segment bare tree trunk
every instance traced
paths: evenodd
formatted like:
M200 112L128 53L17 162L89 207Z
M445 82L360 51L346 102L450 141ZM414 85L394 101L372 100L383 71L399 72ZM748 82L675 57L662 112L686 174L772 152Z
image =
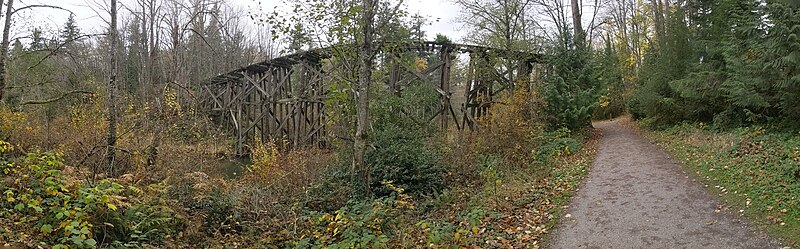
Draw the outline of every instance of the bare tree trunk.
M2 36L2 43L0 43L0 102L1 104L4 97L5 86L6 84L6 62L8 58L9 37L10 33L11 21L11 17L13 9L13 0L8 0L7 7L5 15L4 28ZM2 6L2 1L0 1L0 6Z
M110 45L110 75L107 90L108 101L107 106L107 120L108 128L106 140L107 140L107 146L106 161L109 172L114 172L115 153L117 140L116 121L116 98L115 94L116 86L116 79L117 61L116 57L117 45L117 0L111 0L110 12L111 18L108 37Z
M367 132L368 127L369 117L368 112L369 108L369 88L371 83L373 47L372 47L374 14L375 4L374 0L363 0L364 10L362 17L363 26L361 35L363 40L358 52L359 62L358 88L357 95L357 122L354 143L353 172L355 188L356 193L365 196L369 196L370 168L364 161L367 141L369 137Z
M156 1L152 0L148 2L147 10L149 10L149 15L142 15L149 17L149 27L143 36L148 37L148 42L145 46L148 50L146 63L147 71L147 75L146 79L149 85L155 89L158 89L157 73L156 68L157 48L157 44L155 26L157 14ZM156 166L162 135L163 127L162 125L154 124L155 129L153 132L154 137L152 142L148 148L148 161L147 165L148 169L152 169ZM156 120L163 122L163 109L157 108L156 114L157 116ZM148 23L144 23L144 26L147 27ZM153 100L147 99L147 103Z
M584 31L582 27L582 16L581 9L580 0L571 0L571 4L574 33L574 37L575 43L578 47L583 47L585 40L585 36Z
M150 91L148 90L155 88L150 85L149 70L147 63L149 61L148 42L148 21L149 19L147 14L146 1L142 1L138 3L142 9L141 18L141 30L133 31L134 32L141 32L140 39L141 41L139 51L139 75L138 81L140 89L140 94L139 98L142 103L148 102L147 97L151 96Z
M663 15L664 10L662 4L660 0L650 0L653 5L653 11L655 22L655 27L657 38L658 43L661 44L664 40L665 32L664 17L664 13Z

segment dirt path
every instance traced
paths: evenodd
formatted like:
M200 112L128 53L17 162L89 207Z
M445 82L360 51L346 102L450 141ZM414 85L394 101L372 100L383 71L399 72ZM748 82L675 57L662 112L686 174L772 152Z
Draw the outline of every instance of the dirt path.
M597 157L583 186L578 192L550 240L550 247L555 248L779 248L779 244L746 224L738 215L725 211L718 211L718 201L710 194L663 151L632 131L613 121L595 123L594 126L603 130L604 135L600 142Z

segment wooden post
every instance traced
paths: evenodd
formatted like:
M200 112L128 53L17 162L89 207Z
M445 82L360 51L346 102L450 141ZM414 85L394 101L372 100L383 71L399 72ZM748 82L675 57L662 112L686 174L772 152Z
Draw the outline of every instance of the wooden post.
M449 111L451 107L450 98L450 84L451 62L449 49L450 49L447 45L443 45L440 51L440 56L443 63L444 63L441 68L440 84L440 88L444 94L440 94L441 105L441 109L439 114L440 122L440 126L444 132L448 127L448 119Z
M524 84L523 87L529 87L531 68L532 70L531 63L527 60L522 60L518 62L517 71L517 76L512 83L515 84L520 81Z
M481 72L481 82L483 86L484 92L484 98L482 101L481 113L481 117L485 116L489 114L488 110L493 100L494 81L491 76L490 70L494 70L494 66L491 64L490 59L488 55L485 50L482 53L482 66L478 67Z
M465 100L462 106L462 117L463 115L462 123L462 127L466 127L469 126L470 130L474 130L473 118L477 117L476 116L474 103L477 103L475 97L473 90L476 88L476 84L475 79L476 79L475 64L476 59L474 53L470 51L469 56L469 63L467 71L467 79L465 89Z
M232 102L236 102L234 104L236 110L235 113L234 123L236 131L237 139L235 151L237 155L243 155L243 140L244 134L242 134L242 102L239 97L242 91L244 90L242 86L237 87L239 91L234 96ZM241 78L242 82L247 79Z
M390 74L390 85L392 92L395 96L399 96L400 94L400 85L399 87L398 82L400 79L400 67L399 62L392 60L392 66Z

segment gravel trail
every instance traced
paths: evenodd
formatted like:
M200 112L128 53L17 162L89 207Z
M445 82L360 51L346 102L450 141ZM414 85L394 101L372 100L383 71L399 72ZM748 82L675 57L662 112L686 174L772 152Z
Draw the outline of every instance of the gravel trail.
M599 151L588 176L562 218L549 242L550 248L780 248L779 243L746 223L741 216L721 208L719 201L690 175L666 153L629 129L614 121L596 122L594 126L603 130L603 137L598 146Z

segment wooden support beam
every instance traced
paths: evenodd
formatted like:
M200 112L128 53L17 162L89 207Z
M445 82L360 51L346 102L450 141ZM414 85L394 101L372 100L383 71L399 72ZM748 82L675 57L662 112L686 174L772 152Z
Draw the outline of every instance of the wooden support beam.
M400 64L401 63L396 60L392 60L391 64L390 81L389 79L392 94L396 96L400 96L400 83L399 85L400 77Z
M450 85L451 61L449 47L443 45L440 51L441 62L442 60L443 64L441 67L440 84L439 89L436 90L441 90L440 95L440 101L441 105L439 113L440 121L440 127L445 132L448 128L448 121L449 119L447 110L452 109L450 98Z

